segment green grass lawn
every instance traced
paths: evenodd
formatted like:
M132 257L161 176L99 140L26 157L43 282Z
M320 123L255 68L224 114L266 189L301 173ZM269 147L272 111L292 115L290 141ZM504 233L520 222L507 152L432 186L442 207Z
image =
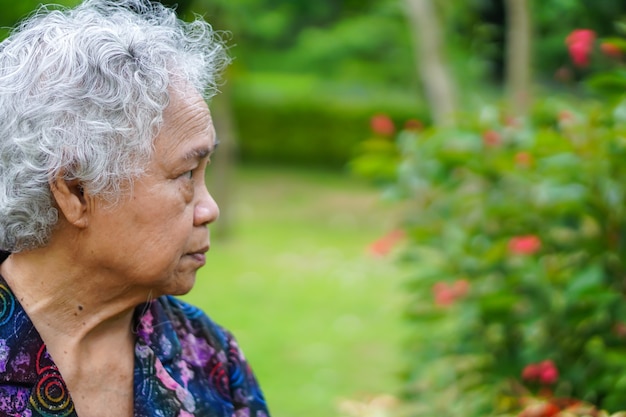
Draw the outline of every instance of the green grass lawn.
M399 351L403 329L401 321L402 297L400 290L402 274L391 258L375 258L367 253L367 246L394 227L396 220L393 208L380 202L378 190L341 174L272 168L239 168L231 199L232 234L227 238L213 238L207 264L199 273L195 289L185 298L203 309L215 320L235 333L263 388L273 417L338 417L337 403L345 398L360 399L384 393L395 393L399 385L400 356Z

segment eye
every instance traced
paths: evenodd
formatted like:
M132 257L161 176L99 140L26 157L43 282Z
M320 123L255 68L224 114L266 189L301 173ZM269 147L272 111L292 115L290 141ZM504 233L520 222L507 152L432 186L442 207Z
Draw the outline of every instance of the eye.
M179 177L191 180L193 176L193 170L188 170Z

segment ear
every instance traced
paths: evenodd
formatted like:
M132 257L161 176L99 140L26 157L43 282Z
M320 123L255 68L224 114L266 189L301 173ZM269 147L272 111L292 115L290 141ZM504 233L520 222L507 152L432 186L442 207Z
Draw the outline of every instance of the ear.
M66 180L61 172L56 178L51 181L50 185L51 191L57 204L58 208L69 223L80 228L85 228L88 223L89 204L81 183L77 180Z

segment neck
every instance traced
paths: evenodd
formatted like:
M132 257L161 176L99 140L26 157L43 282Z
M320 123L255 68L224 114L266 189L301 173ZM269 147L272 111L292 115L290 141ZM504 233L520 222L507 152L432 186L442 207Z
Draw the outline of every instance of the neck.
M74 254L56 252L53 246L14 254L0 265L0 272L9 285L49 348L61 341L65 347L71 347L78 354L82 349L87 351L94 345L101 344L103 339L118 339L131 335L131 325L134 308L139 304L148 300L149 294L136 291L120 285L117 281L84 268L84 263L75 261Z
M0 265L0 271L35 326L60 372L71 394L78 414L94 416L104 415L103 410L122 416L131 416L133 407L134 337L131 326L135 306L143 301L139 294L133 294L132 288L117 288L111 283L118 282L84 267L80 254L69 254L62 251L55 252L54 246L12 255Z

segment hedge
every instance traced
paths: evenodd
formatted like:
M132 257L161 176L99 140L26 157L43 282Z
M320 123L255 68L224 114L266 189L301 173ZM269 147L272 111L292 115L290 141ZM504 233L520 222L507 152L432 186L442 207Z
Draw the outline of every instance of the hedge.
M279 74L256 74L236 77L232 82L232 102L238 138L238 152L240 160L247 162L316 166L330 168L343 168L353 155L358 144L370 136L370 120L373 115L382 113L387 114L399 124L410 118L426 119L424 106L419 102L417 93L384 91L381 87L365 86L338 86L314 77Z

